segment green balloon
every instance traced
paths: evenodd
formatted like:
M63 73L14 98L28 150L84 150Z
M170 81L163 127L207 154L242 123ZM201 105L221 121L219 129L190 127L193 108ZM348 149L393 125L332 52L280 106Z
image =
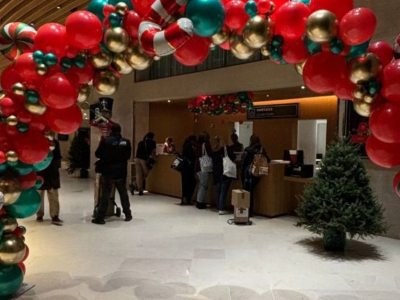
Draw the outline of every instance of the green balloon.
M53 66L57 64L58 62L57 56L56 55L52 53L49 53L45 55L44 60L44 64L47 66Z
M190 19L193 23L194 28L194 32L198 35L204 37L210 37L219 32L223 25L224 24L225 14L224 8L222 4L219 0L189 0L186 6L185 16Z
M29 124L25 123L18 123L17 128L18 126L18 131L22 133L27 132L29 129Z
M369 94L374 95L378 93L381 89L381 84L378 80L374 78L368 84L368 90Z
M108 4L108 0L92 0L89 4L87 8L87 10L93 13L94 14L102 21L104 20L104 16L103 11L104 6Z
M2 222L0 222L0 236L4 235L3 234L3 228L4 226ZM2 204L0 207L1 210L2 206Z
M353 46L350 47L350 51L347 57L349 59L355 58L365 54L366 53L370 43L370 40L368 40L368 41L362 44Z
M24 236L26 234L27 230L25 226L19 226L23 232Z
M38 50L39 51L35 51L33 54L33 58L36 63L39 64L43 63L44 55L44 53L43 52Z
M305 44L310 54L314 54L318 53L322 51L322 46L319 44L312 41L305 36L304 39Z
M2 163L4 164L0 164L0 174L2 174L7 170L9 165L6 163Z
M80 56L75 57L73 61L74 65L79 68L83 68L86 64L86 60L85 57L78 55Z
M37 178L36 183L34 186L34 189L39 189L43 184L44 183L42 179L41 178Z
M334 39L330 44L330 48L331 52L335 54L339 54L344 50L345 46L345 44L339 39Z
M41 197L37 190L33 188L26 190L22 191L20 196L16 202L8 206L7 207L7 213L15 218L27 218L37 213L41 205Z
M51 152L50 152L45 160L43 160L43 161L33 165L33 171L37 172L41 171L45 169L49 166L52 161L53 157L53 153Z
M290 1L301 2L305 4L308 5L310 4L310 0L292 0Z
M26 97L27 101L33 104L34 104L38 103L39 99L39 95L36 91L32 90L28 90L26 93Z
M21 269L18 265L14 265L8 266L0 265L0 297L8 297L14 294L21 286L23 282L23 273Z
M251 17L253 17L257 15L257 3L254 1L248 1L245 5L245 10L247 14Z
M281 49L279 48L273 48L271 52L271 55L270 55L272 59L276 61L280 61L282 60L282 56L283 54Z
M67 57L63 57L61 60L61 66L66 69L67 69L71 68L73 64L73 60L72 59Z
M27 175L32 172L33 168L33 166L19 161L16 166L11 166L11 171L15 174L20 175L18 176L23 176Z
M111 13L108 18L110 23L112 27L117 27L121 26L122 18L118 13Z
M122 2L127 4L130 10L134 9L133 8L133 6L130 0L109 0L108 3L109 4L113 5L114 6L119 3Z
M272 47L277 48L281 47L284 43L284 38L280 35L277 35L273 36L271 44L272 44Z

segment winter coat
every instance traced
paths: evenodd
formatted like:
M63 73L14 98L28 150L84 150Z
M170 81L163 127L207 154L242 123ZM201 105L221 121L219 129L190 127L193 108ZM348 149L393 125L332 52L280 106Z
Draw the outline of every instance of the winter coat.
M53 151L53 157L52 161L49 166L45 169L37 173L37 175L43 177L44 181L43 185L41 186L39 190L43 190L58 189L60 188L60 175L59 170L61 167L61 159L62 159L61 155L59 142L56 140L54 140L55 145L55 149Z

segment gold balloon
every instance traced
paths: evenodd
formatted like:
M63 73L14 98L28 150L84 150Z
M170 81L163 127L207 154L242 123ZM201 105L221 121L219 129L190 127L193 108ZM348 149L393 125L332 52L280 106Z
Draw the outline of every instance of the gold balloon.
M13 265L19 263L24 258L26 251L26 247L22 237L18 237L11 235L5 235L0 242L0 263L4 265Z
M350 79L354 84L364 83L377 76L382 69L382 65L379 59L376 55L372 53L367 54L362 56L355 59L351 62L350 73Z
M225 43L229 40L229 32L225 30L221 29L219 32L212 36L212 43L215 45L221 45Z
M261 54L264 56L269 57L271 54L270 47L269 45L265 45L261 47Z
M6 154L6 158L8 162L14 162L18 161L18 156L15 151L8 151Z
M124 51L128 48L130 40L129 36L125 29L121 27L116 27L114 28L109 28L105 33L104 37L104 41L106 45L109 50L116 53L120 53Z
M247 109L248 107L248 103L242 103L241 105L242 109Z
M235 106L236 105L239 105L241 103L239 99L237 97L234 101Z
M38 64L36 68L36 73L42 76L46 75L48 71L48 69L46 65L44 64Z
M47 106L40 102L34 104L26 101L24 104L26 109L33 114L39 115L43 115L46 111L47 110Z
M122 74L128 74L132 72L133 70L133 69L127 61L126 61L124 53L119 53L115 55L114 56L112 66L115 70Z
M371 104L367 103L362 99L360 99L356 98L355 100L354 98L353 104L354 110L361 116L365 117L369 117L371 113Z
M357 85L355 89L354 90L353 94L355 98L359 99L363 99L363 98L366 94L367 92L366 88L362 85Z
M1 222L3 226L3 230L4 234L10 234L15 231L15 230L18 226L18 224L15 218L14 218L9 215L3 215L1 216L0 217L0 224Z
M16 116L12 115L8 117L7 116L6 121L7 125L14 126L16 126L18 123L18 118Z
M19 197L21 193L21 188L19 182L15 179L11 177L7 177L5 176L1 178L0 179L0 191L3 193L4 197L4 204L5 206L10 205L16 202Z
M160 56L156 55L153 57L154 62L155 61L158 61L162 58Z
M89 98L90 94L90 86L87 84L83 84L85 85L81 85L79 88L78 102L83 102L87 100Z
M335 14L327 10L318 10L311 14L307 20L306 29L307 37L312 41L316 43L324 43L329 42L334 39L337 34L338 30L338 26L339 24Z
M273 32L274 22L269 18L266 19L258 15L249 20L243 30L243 35L244 41L249 47L258 49L270 42L272 38Z
M140 45L131 45L124 53L126 61L130 64L131 67L137 70L143 70L149 67L153 62L153 58L140 47Z
M89 58L89 60L96 69L104 69L109 67L112 62L112 55L102 51L99 52L99 53L92 55Z
M295 68L297 72L299 75L303 75L303 70L305 65L307 61L306 59L305 61L295 64Z
M240 35L232 34L229 41L232 54L237 58L243 60L249 59L250 57L256 53L256 49L250 47L244 42L243 37L244 36Z
M0 100L4 98L6 95L4 92L5 91L0 91Z
M96 72L93 81L93 85L97 92L102 95L111 95L115 92L117 91L119 84L119 79L115 74L115 73L110 70L102 70Z
M24 96L26 91L26 89L24 85L20 83L15 83L12 87L12 91L15 95Z
M116 4L115 9L116 7L116 12L121 15L125 15L126 13L129 9L128 5L127 4L123 2L120 2Z
M374 100L376 97L376 95L366 94L363 98L364 102L369 103L367 104L372 104Z

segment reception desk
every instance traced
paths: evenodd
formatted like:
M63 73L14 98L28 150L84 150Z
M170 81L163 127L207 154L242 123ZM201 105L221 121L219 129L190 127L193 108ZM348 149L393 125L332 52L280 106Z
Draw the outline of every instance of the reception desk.
M254 213L260 215L270 217L274 217L287 214L295 214L295 210L297 206L297 199L302 193L305 185L312 182L312 179L288 177L284 176L285 167L285 163L271 163L268 176L261 177L260 181L256 187L254 197L255 200ZM180 173L170 168L170 167L176 156L168 155L159 155L157 161L146 182L146 188L149 192L179 198L181 197L181 177ZM206 202L214 207L216 203L216 193L213 184L212 176L210 176L209 187ZM240 180L232 180L231 189L241 189L241 184ZM230 198L231 192L227 199L227 207L230 207ZM193 196L194 201L196 197L196 191ZM241 170L238 170L239 175Z

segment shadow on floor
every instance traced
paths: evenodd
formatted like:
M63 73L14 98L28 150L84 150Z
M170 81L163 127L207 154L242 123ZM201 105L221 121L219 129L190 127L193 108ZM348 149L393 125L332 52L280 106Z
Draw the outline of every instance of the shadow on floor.
M325 259L345 261L365 261L369 260L378 261L383 261L387 259L381 252L379 248L374 245L362 241L354 240L347 240L347 243L345 252L330 252L325 250L323 245L323 241L322 237L315 237L313 238L308 238L300 240L296 243L304 247L311 253L317 256L321 257Z

